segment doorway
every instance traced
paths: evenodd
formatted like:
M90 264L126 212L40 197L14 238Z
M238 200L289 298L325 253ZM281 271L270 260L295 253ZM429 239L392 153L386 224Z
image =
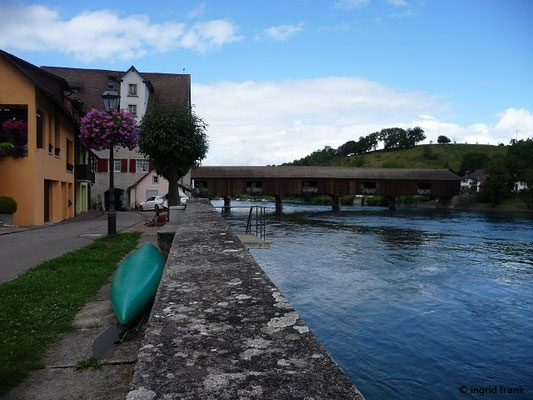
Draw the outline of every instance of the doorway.
M44 223L51 221L50 220L50 181L48 180L44 180L44 197L43 201L44 205Z

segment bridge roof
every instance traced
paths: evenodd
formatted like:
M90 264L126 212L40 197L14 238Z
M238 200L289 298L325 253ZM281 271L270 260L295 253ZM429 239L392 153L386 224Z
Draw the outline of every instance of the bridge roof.
M372 168L334 167L304 166L269 166L265 167L253 166L205 166L192 170L191 177L194 179L216 179L233 178L256 179L277 178L310 179L357 179L380 180L432 180L451 181L460 180L460 178L448 169L416 169Z

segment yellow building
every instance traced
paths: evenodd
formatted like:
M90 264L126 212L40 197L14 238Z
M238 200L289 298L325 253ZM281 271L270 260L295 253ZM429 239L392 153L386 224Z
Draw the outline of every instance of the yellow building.
M10 54L0 50L0 145L10 148L10 142L18 146L12 149L16 156L10 155L0 158L0 196L11 196L19 205L14 216L14 225L40 225L49 221L56 222L73 217L75 213L74 180L74 154L75 139L78 128L78 117L73 105L64 95L71 89L65 80ZM10 130L5 121L24 121L27 125L27 143L24 147L20 137L15 137L18 131Z

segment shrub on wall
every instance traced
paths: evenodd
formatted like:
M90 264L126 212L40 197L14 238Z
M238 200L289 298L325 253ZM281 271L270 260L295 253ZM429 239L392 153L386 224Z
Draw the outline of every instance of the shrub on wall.
M0 196L0 214L13 214L15 213L17 209L17 205L16 201L12 198L7 196Z

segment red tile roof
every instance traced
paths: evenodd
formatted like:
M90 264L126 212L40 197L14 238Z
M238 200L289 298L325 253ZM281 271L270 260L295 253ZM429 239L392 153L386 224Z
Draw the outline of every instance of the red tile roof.
M119 91L119 84L120 80L124 74L124 71L119 71L95 69L86 69L76 68L43 66L41 68L58 76L63 78L74 88L80 89L71 96L79 98L84 104L86 112L92 108L102 108L101 94L108 86L110 80L115 81L115 89ZM139 74L145 79L149 80L154 89L150 94L149 103L156 101L169 102L189 106L191 105L190 80L190 74L152 73L147 73L143 72Z

